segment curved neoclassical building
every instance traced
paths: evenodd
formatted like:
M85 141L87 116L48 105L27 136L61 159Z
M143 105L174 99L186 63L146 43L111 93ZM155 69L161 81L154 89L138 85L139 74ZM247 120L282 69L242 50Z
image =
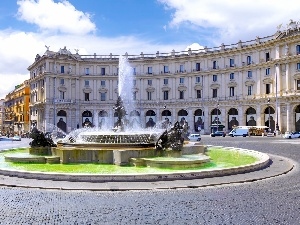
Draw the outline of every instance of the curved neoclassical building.
M136 109L128 113L129 121L137 121L144 127L149 126L148 120L152 119L150 126L167 118L173 123L185 119L189 124L191 132L200 130L206 134L216 129L227 131L235 125L248 125L267 126L274 130L287 131L300 130L300 25L292 20L285 29L278 30L274 35L244 42L240 41L235 44L197 50L163 53L132 55L125 54L133 70L134 78L132 93L133 103ZM108 121L115 116L113 108L117 98L119 55L80 55L77 50L73 55L66 47L56 52L48 50L42 56L37 55L33 64L29 66L31 94L30 113L31 124L46 132L56 126L67 132L83 126L87 121L96 126L102 126L103 121Z

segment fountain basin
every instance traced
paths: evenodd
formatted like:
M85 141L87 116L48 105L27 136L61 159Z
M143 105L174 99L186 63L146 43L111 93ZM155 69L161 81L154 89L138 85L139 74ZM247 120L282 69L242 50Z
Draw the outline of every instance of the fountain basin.
M176 169L191 168L195 168L200 166L205 163L210 161L210 157L207 156L202 154L197 154L195 155L184 155L180 157L165 157L145 158L131 158L130 161L130 165L139 166L143 166L159 168L172 168Z
M186 155L199 154L204 154L207 150L206 146L201 145L197 143L190 142L185 144L182 149L182 151L158 151L151 145L147 146L145 145L139 147L137 145L129 146L131 145L123 146L123 144L110 145L106 146L98 143L88 144L76 144L78 143L60 145L51 148L51 155L40 155L26 154L5 155L5 161L16 162L39 163L60 163L64 164L73 163L88 163L111 164L122 166L129 165L131 164L130 160L133 158L149 158L149 159L160 156L161 157L169 157L176 161L176 158L178 160ZM149 166L152 162L148 162Z

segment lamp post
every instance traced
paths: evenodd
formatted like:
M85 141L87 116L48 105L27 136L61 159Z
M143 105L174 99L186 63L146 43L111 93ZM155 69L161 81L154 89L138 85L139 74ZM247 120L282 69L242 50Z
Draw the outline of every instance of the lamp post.
M219 131L219 118L218 114L219 108L219 102L217 102L217 122L216 120L217 124L217 131Z
M268 105L268 113L269 115L268 120L269 126L268 124L269 128L269 131L271 131L270 124L270 98L267 99Z
M278 87L277 78L277 66L279 65L275 64L275 87L276 91L275 89L276 104L276 135L280 134L279 133L278 117L278 98L277 93L278 89L277 85Z

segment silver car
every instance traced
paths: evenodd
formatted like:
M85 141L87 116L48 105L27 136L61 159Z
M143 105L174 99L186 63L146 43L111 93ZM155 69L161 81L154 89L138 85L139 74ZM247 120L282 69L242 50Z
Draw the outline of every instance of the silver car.
M199 134L190 134L188 137L190 141L195 141L193 142L200 141L201 141L201 135Z

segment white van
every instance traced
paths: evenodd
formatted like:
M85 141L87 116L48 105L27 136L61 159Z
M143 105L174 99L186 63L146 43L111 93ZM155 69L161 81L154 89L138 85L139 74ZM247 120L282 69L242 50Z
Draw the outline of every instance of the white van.
M249 128L245 127L237 127L233 129L228 135L232 137L239 136L240 136L244 137L249 136Z

